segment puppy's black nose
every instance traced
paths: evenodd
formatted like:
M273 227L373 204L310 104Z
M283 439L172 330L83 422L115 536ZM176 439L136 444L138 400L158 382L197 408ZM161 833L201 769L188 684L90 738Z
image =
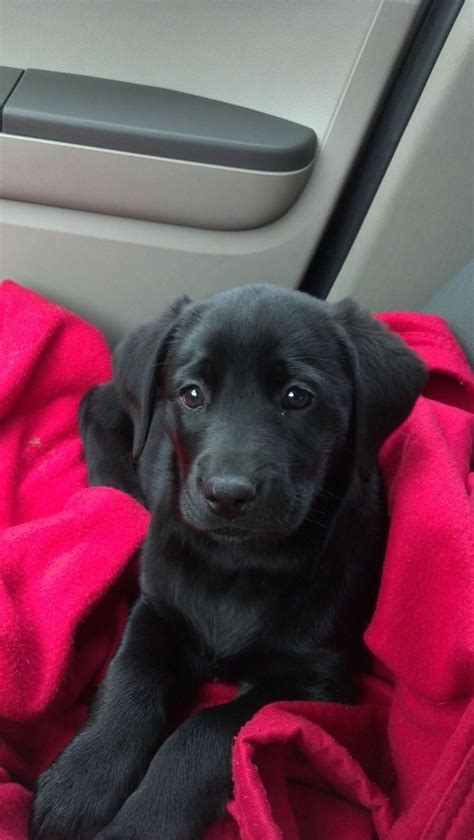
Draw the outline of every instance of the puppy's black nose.
M203 490L204 496L213 513L228 519L236 518L245 514L250 504L256 497L256 488L252 482L244 476L216 476L209 479L204 483Z

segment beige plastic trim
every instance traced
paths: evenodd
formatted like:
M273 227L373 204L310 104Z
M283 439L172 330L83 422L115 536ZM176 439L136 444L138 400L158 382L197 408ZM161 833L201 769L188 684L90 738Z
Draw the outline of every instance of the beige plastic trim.
M467 0L456 20L430 76L354 243L329 294L330 301L351 295L372 311L419 310L441 286L474 257L474 138L473 129L474 107L474 1Z
M127 153L31 138L0 134L0 198L29 202L176 225L228 231L252 229L267 225L282 216L296 201L309 179L312 165L296 171L284 172L267 172L219 166Z

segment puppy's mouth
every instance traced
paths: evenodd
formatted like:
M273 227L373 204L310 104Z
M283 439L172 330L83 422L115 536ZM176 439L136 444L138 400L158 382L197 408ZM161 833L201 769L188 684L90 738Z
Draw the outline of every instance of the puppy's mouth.
M256 537L247 531L234 528L216 528L207 532L208 536L212 538L216 543L223 544L237 545L247 543Z
M295 501L289 497L284 511L273 511L272 522L269 515L266 521L262 523L262 517L254 514L237 520L224 520L216 516L211 516L207 510L202 510L202 506L195 502L191 494L185 491L181 494L179 502L179 518L189 531L220 545L250 547L261 546L278 542L289 537L300 524L299 517L295 523Z

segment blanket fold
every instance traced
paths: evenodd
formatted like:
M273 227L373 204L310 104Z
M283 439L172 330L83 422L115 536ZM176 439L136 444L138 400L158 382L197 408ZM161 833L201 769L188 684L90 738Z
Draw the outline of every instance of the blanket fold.
M378 316L422 357L430 369L429 383L409 418L384 445L379 459L387 488L391 524L379 598L365 641L372 654L371 672L361 676L361 700L355 707L318 703L275 703L261 710L239 733L233 751L234 797L223 820L210 830L207 840L444 840L470 840L474 835L474 527L472 503L474 484L474 375L443 319L429 315L394 314ZM116 647L136 591L137 556L149 523L149 514L130 497L109 488L88 488L77 422L78 403L87 389L111 377L110 353L100 332L70 313L8 280L0 285L0 725L0 840L26 840L33 780L64 747L84 721L92 696ZM233 688L209 684L196 697L196 708L231 699Z

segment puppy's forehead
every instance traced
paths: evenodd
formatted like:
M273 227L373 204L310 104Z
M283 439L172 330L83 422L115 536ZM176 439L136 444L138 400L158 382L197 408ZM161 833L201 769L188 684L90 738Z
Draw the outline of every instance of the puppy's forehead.
M317 310L305 296L281 291L282 295L250 294L234 294L220 295L213 299L197 306L183 332L181 343L182 357L190 360L199 356L216 360L223 364L228 360L233 362L251 360L260 365L276 359L310 362L323 361L325 356L334 352L334 338L330 320L324 311Z

